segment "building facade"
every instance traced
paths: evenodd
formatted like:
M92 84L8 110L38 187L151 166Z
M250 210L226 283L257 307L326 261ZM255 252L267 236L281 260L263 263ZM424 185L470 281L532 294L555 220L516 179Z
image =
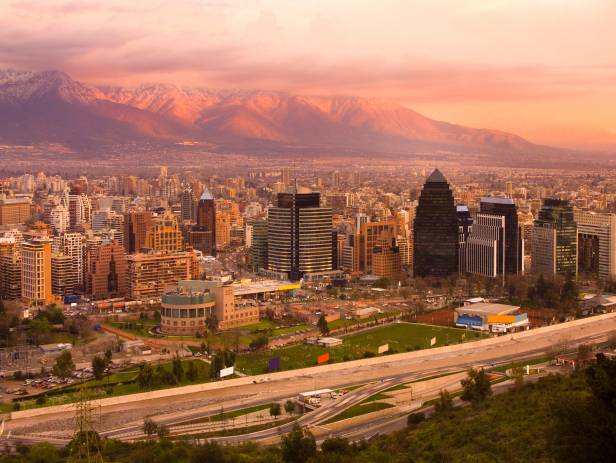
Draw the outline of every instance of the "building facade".
M194 267L193 263L194 253L190 252L166 253L140 253L127 256L128 288L129 298L136 300L145 300L157 298L164 292L165 285L176 284L181 280L193 279L194 273Z
M31 217L31 200L28 198L16 197L18 198L10 198L5 195L0 195L0 226L7 225L17 225L25 223Z
M548 198L544 200L543 206L540 210L534 224L532 236L531 267L533 273L549 276L557 274L577 277L577 246L578 242L577 225L574 218L573 208L568 200L552 199Z
M211 193L206 189L201 196L197 205L196 214L196 225L188 232L188 240L193 248L199 250L205 255L215 256L216 252L216 208L214 199Z
M578 231L578 264L579 272L597 275L601 278L607 280L612 280L616 279L616 214L610 213L601 213L579 210L574 210L574 217Z
M295 193L278 193L278 207L271 207L268 211L268 270L284 275L294 281L301 279L305 273L318 273L331 271L333 263L332 250L332 208L320 207L320 193Z
M54 301L52 290L51 247L51 241L47 239L42 238L24 242L21 246L21 298L23 302L30 306L40 306L50 304Z
M458 271L458 220L452 192L446 179L437 168L427 179L420 195L413 227L413 270L415 276L424 277L445 277Z

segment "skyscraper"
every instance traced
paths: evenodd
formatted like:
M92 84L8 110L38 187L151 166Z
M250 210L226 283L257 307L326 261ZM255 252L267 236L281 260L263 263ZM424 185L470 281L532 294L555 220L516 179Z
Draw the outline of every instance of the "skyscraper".
M268 270L285 275L292 280L299 280L306 273L313 273L331 271L333 262L332 253L332 208L320 207L320 193L278 193L278 206L269 208L268 213Z
M180 195L181 219L183 221L193 221L195 217L195 202L193 194L192 189L188 187L183 189Z
M523 246L524 242L520 232L520 228L518 222L518 214L517 208L513 200L509 198L487 197L481 199L480 204L480 212L484 214L497 215L504 217L504 224L505 228L504 239L504 254L499 252L498 263L498 274L506 273L511 274L518 274L523 272ZM498 247L503 247L501 243Z
M437 168L427 179L420 196L413 227L414 243L414 275L422 277L444 277L456 272L458 267L458 221L452 192L446 179Z
M267 220L256 220L251 222L252 230L252 241L250 249L251 261L253 272L267 267L267 251L268 229L268 224Z
M546 198L534 224L533 231L531 259L532 272L548 276L559 274L577 276L577 227L574 217L573 209L569 201L565 200Z
M196 218L196 225L188 232L188 240L192 247L199 250L205 255L215 255L216 251L216 207L214 199L211 193L206 189L201 196L197 205Z

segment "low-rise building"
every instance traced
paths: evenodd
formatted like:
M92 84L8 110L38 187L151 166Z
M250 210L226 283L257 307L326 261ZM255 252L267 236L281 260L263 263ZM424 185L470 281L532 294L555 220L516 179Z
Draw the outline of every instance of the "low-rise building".
M462 306L455 309L454 320L455 325L459 327L484 331L499 332L510 332L525 329L529 326L529 321L526 313L520 313L520 306L516 306L494 303L482 302Z
M186 280L180 282L161 296L161 330L163 334L174 335L192 335L206 331L208 325L208 321L215 317L218 328L223 330L259 322L259 308L253 305L235 304L234 286L229 283L206 280Z

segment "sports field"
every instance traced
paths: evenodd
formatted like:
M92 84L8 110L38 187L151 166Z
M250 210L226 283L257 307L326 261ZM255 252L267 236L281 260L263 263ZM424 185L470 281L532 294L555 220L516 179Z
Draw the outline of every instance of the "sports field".
M317 365L317 356L328 352L330 356L330 363L353 360L376 355L379 346L389 344L390 353L397 353L410 351L479 339L481 334L460 329L445 327L404 323L399 323L376 328L343 338L343 346L328 348L305 344L274 350L241 354L236 359L236 367L241 371L247 374L258 374L267 372L268 360L273 357L280 357L281 370L289 370ZM436 338L434 346L430 346L432 338Z

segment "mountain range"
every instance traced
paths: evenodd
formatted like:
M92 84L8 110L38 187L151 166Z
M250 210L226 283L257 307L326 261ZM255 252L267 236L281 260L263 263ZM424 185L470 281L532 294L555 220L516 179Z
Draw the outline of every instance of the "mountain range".
M89 85L76 81L61 71L28 71L0 70L0 143L24 143L51 142L84 147L96 144L117 143L145 140L205 142L220 149L247 150L266 147L274 149L299 148L322 152L330 152L354 150L366 153L410 153L418 151L452 150L494 154L503 153L537 154L554 149L536 145L516 135L496 130L470 128L428 118L406 107L388 101L350 96L306 96L270 91L220 90L162 84L144 85L133 88Z

